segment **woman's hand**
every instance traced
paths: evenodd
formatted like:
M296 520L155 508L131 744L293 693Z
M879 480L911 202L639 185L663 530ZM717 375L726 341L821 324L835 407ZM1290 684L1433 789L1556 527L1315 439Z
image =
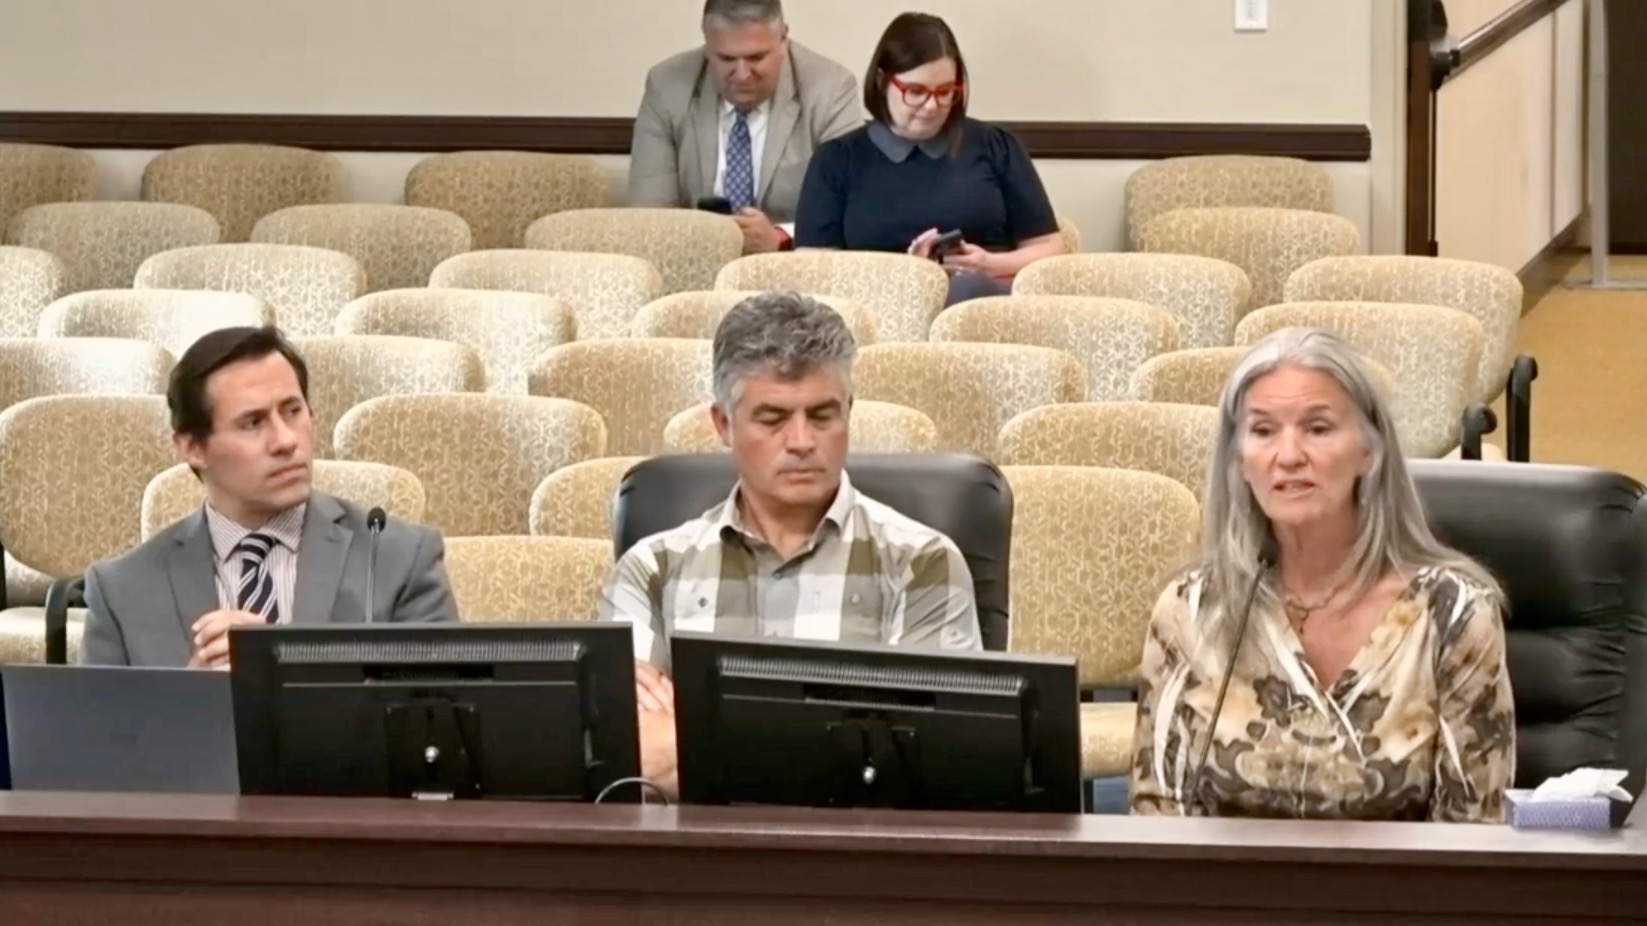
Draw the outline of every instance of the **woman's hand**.
M996 275L996 254L971 243L962 241L957 248L943 259L943 266L948 270L973 272L989 276Z
M930 258L930 252L933 243L940 234L937 228L929 228L914 239L909 246L907 253L924 259Z

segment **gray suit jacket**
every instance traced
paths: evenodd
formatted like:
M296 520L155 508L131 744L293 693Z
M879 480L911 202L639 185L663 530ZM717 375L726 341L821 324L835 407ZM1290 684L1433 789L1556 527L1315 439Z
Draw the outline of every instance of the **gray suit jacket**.
M203 511L181 521L122 556L93 566L86 575L87 615L80 652L81 664L153 667L184 667L192 656L190 625L219 605L209 528ZM298 551L292 623L358 623L364 621L366 568L371 548L364 509L320 492L311 492ZM376 622L457 621L456 608L443 563L444 545L438 532L389 518L380 536L374 574Z
M628 203L633 206L692 207L701 198L713 195L720 150L719 124L721 100L709 75L702 47L673 56L650 69L634 127L629 174ZM855 78L840 65L791 40L788 60L772 103L757 185L759 206L774 223L792 222L807 167L817 145L863 125Z

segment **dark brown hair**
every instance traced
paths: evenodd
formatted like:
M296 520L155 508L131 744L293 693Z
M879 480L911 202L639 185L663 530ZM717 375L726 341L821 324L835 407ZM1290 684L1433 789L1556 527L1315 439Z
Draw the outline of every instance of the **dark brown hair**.
M877 121L890 125L890 116L887 102L888 78L938 60L949 57L955 62L958 81L963 88L951 108L940 134L947 137L952 150L958 146L966 111L968 75L966 65L953 32L942 18L924 13L904 13L895 18L884 32L874 52L864 80L864 106Z
M207 382L211 374L234 362L261 358L278 352L290 363L296 375L304 401L308 402L308 370L304 359L275 327L231 327L210 332L193 343L177 363L170 376L167 397L174 432L187 435L198 441L205 441L212 432L213 411L208 395Z

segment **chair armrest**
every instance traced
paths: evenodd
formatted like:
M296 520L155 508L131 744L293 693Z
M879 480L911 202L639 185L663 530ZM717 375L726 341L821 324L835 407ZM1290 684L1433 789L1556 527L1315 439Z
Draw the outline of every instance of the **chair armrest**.
M1506 435L1506 458L1514 462L1530 462L1530 407L1532 395L1532 384L1539 374L1536 358L1523 353L1515 358L1508 380L1506 392L1506 409L1509 420Z
M1482 460L1482 435L1495 432L1498 425L1497 417L1490 407L1479 402L1466 407L1463 417L1463 427L1460 448L1460 458L1466 460Z
M67 664L67 613L70 607L85 607L83 575L55 580L49 587L45 604L45 651L47 664L62 665Z

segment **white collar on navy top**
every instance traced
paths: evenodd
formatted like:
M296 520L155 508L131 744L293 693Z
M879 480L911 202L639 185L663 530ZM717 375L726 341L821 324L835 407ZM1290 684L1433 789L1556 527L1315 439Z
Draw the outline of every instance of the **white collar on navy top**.
M870 139L880 151L895 163L902 163L918 148L930 158L939 159L947 156L949 143L947 138L939 136L919 142L900 137L882 122L877 120L871 122L867 130Z

